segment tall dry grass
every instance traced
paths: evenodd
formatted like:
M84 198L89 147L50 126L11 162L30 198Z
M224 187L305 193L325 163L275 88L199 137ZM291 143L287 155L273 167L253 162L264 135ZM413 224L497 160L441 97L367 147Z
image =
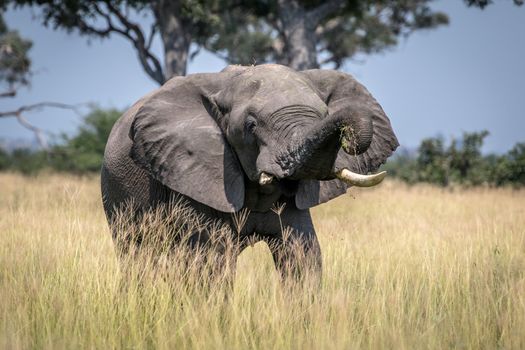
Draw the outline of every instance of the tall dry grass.
M185 274L178 257L166 257L164 267L168 274L157 274L159 264L143 258L126 262L146 275L125 275L121 272L101 206L98 179L48 175L30 178L0 173L0 347L7 349L150 348L169 349L192 348L264 349L389 348L403 349L484 348L525 349L525 192L502 189L443 190L427 186L408 187L392 181L372 190L351 190L348 195L314 209L313 213L324 256L323 281L319 288L292 292L281 289L268 249L260 243L245 250L239 259L233 294L229 293L226 283L192 283L193 273Z

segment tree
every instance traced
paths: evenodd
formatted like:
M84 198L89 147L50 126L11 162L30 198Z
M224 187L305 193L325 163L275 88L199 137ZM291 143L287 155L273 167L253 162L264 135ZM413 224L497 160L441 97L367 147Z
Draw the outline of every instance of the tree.
M43 169L49 169L80 174L100 171L106 143L113 125L123 112L113 109L105 110L96 108L83 118L83 122L75 136L62 135L56 144L50 146L48 150L15 149L11 152L7 152L0 147L0 170L7 170L16 171L28 175L36 174Z
M455 183L471 185L479 185L485 182L489 182L490 165L490 161L482 156L481 149L485 138L489 135L488 131L483 131L479 132L464 132L460 140L453 139L448 147L445 147L443 139L439 137L423 139L419 148L416 165L417 178L421 181L433 183L446 186L450 183Z
M71 31L75 30L88 37L106 38L113 34L123 37L133 45L144 70L152 79L161 84L174 75L185 75L188 60L204 47L230 63L250 64L268 62L277 62L298 69L316 68L320 64L331 63L338 69L346 59L358 54L378 52L395 45L399 37L405 37L417 29L432 28L448 22L446 14L433 12L429 6L430 0L406 0L400 1L378 0L325 0L159 0L149 1L127 0L114 1L110 0L96 1L14 0L5 2L20 5L37 6L41 9L43 24ZM151 45L156 35L160 36L163 47L163 54L160 58L152 52ZM145 15L153 21L148 27L138 20ZM192 42L196 48L195 52L189 53Z
M0 171L8 169L10 165L10 156L4 149L0 148Z
M29 79L31 74L31 61L29 57L29 51L32 45L31 41L21 37L17 31L8 29L3 18L2 7L0 1L0 94L0 98L14 98L19 88L30 85ZM47 142L44 131L31 123L23 116L25 112L37 110L48 107L72 109L76 111L76 107L56 102L40 102L34 104L22 106L14 110L4 111L0 111L0 118L15 117L22 126L34 133L37 140L43 149L47 149Z
M511 184L515 186L525 186L525 143L517 143L507 154L497 158L495 162L494 170L492 173L492 182L499 185Z
M464 132L462 139L459 143L454 139L448 149L447 154L451 175L454 181L461 183L467 183L473 185L477 185L483 183L486 179L483 168L483 158L481 152L481 148L485 139L490 133L485 130L480 132L471 132L473 133Z
M445 14L432 11L429 5L430 0L411 0L399 1L377 0L373 1L329 0L279 0L267 1L243 0L239 8L221 16L221 29L218 35L211 37L206 43L206 48L214 52L224 52L226 61L237 63L248 64L254 61L261 62L277 62L299 70L317 68L321 65L330 64L337 69L347 60L360 53L368 54L382 51L397 44L398 38L407 36L416 30L433 28L448 23L448 18ZM243 17L242 30L235 30L234 22ZM253 41L263 45L250 45Z
M32 42L21 37L17 31L9 30L0 11L0 87L0 98L11 97L15 97L18 86L24 86L29 84L30 67L31 62L28 56L28 52L32 46Z
M70 32L76 30L82 35L92 38L106 38L112 35L118 35L129 41L133 46L144 71L155 81L159 84L163 84L169 78L176 75L185 75L191 42L199 43L209 36L213 35L212 31L218 18L215 14L218 2L202 0L182 0L176 1L166 0L144 1L131 0L103 1L78 0L74 1L38 0L15 0L4 2L4 8L9 3L19 6L38 6L42 12L42 21L47 26L64 29ZM151 48L155 35L159 35L163 46L163 59L154 54ZM152 20L151 25L145 26L139 20L147 17Z
M525 143L518 143L509 151L508 156L510 164L510 170L508 176L508 181L512 183L521 185L525 185Z
M468 7L477 7L483 9L488 5L492 4L494 2L491 0L464 0ZM514 4L519 6L523 5L524 1L522 0L513 0Z
M424 139L418 149L418 154L416 162L417 166L418 180L420 181L438 184L444 186L449 185L449 163L447 157L447 153L445 149L443 139L438 137L439 138L430 138Z
M80 173L92 171L99 171L102 164L105 146L113 125L123 112L113 109L105 110L97 108L91 111L84 119L83 124L76 135L72 137L64 136L62 142L51 149L51 165L56 169L62 171L67 171Z
M8 170L19 172L26 175L31 175L36 174L43 169L50 166L49 165L46 151L35 151L28 149L14 149L9 155L5 151L3 155L7 155L6 163L6 167L3 169L10 169Z
M396 151L393 157L389 158L387 162L383 165L381 170L384 170L388 172L389 176L400 179L410 184L420 181L418 177L418 165L415 160L416 156L413 152L401 147Z
M478 132L464 132L459 140L453 139L447 148L441 137L427 138L420 143L416 156L406 151L397 154L384 165L383 169L389 171L391 175L409 183L426 182L446 186L452 183L471 186L484 185L502 186L500 185L525 186L525 143L517 143L508 153L501 155L492 154L484 155L480 152L485 139L489 134L487 130Z
M432 0L154 0L103 0L99 1L77 0L64 1L48 0L0 0L0 8L6 8L9 3L18 6L36 6L41 10L43 23L49 26L74 31L91 38L106 38L112 35L121 36L132 44L144 71L159 84L176 75L185 75L188 61L204 48L231 63L247 64L273 62L284 64L296 69L316 68L321 65L329 64L338 69L347 60L359 54L369 54L383 51L396 45L399 39L407 37L416 30L434 28L449 23L446 14L433 11L430 6ZM163 48L162 55L156 55L151 49L155 36L160 37ZM484 8L492 0L465 0L466 5ZM147 17L151 23L146 25L141 17ZM514 0L515 4L520 5L524 0ZM191 52L192 43L195 50Z

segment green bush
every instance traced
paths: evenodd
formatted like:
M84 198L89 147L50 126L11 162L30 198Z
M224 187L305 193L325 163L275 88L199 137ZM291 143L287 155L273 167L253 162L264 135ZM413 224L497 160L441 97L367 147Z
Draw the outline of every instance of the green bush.
M34 151L30 149L22 148L13 151L9 156L7 160L7 169L14 171L19 172L26 175L33 175L37 173L41 170L49 166L47 155L44 151Z
M511 184L517 186L525 186L525 143L518 143L504 156L498 158L495 163L493 175L493 182L497 185Z
M449 161L447 152L444 148L444 143L442 138L427 138L429 139L424 139L418 149L418 154L416 162L417 179L420 181L438 184L444 186L449 183Z
M121 112L115 109L106 110L100 109L95 109L84 119L84 123L81 127L77 135L73 137L62 136L63 140L61 144L54 147L51 152L51 164L54 169L62 171L82 173L99 171L102 163L105 146L113 125L120 116Z
M115 109L104 110L102 109L95 109L85 117L84 121L77 134L71 138L63 134L57 143L50 148L48 152L42 151L34 151L27 149L17 149L10 153L0 148L0 170L8 170L20 172L24 174L34 174L45 168L50 168L54 170L75 173L98 172L102 164L104 149L112 127L121 114L121 112Z
M457 184L467 186L488 185L499 186L504 185L525 186L525 143L518 143L507 154L501 155L490 154L485 156L480 152L485 139L489 134L486 130L481 132L463 133L462 138L458 140L453 139L449 146L445 145L443 138L439 137L423 139L415 155L403 151L392 158L383 168L393 176L409 183L424 182L445 186L452 184Z

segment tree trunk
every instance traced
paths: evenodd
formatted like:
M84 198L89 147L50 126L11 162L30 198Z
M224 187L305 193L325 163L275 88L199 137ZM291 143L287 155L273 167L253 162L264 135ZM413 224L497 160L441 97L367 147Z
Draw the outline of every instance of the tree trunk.
M317 22L311 19L307 11L295 0L278 0L278 13L282 26L282 31L284 35L284 51L283 58L278 63L286 65L294 69L299 70L318 68L316 45L315 30Z
M188 56L191 42L191 37L190 24L181 17L181 7L179 1L160 0L155 4L154 12L162 40L164 51L164 76L166 81L174 76L186 76Z

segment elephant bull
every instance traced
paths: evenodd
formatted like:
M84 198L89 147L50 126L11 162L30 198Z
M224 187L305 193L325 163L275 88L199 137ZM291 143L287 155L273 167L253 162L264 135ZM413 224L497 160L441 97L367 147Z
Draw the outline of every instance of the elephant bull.
M371 175L396 149L398 142L387 117L379 104L365 88L348 74L329 70L296 71L281 65L269 64L249 67L229 66L219 73L199 74L174 78L136 103L117 121L110 135L105 152L101 179L104 209L111 225L116 210L131 199L139 211L150 210L167 203L177 196L185 198L191 207L205 218L233 225L232 214L246 208L250 213L240 234L240 252L245 242L256 237L269 243L277 267L284 276L298 267L297 254L286 254L288 242L293 242L315 270L321 270L321 253L309 209L345 193L349 186L373 186L384 178L384 173ZM206 246L208 238L203 229L195 234L198 245ZM286 203L279 219L272 209L277 203ZM291 237L283 239L283 227Z

